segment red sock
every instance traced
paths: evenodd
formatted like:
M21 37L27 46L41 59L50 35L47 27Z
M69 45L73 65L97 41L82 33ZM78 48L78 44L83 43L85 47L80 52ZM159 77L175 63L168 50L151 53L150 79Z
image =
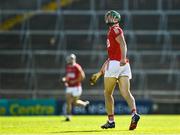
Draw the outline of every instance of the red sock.
M137 113L136 109L132 109L131 112L132 116L133 115Z
M114 122L114 115L112 114L113 115L108 115L108 121L110 122Z

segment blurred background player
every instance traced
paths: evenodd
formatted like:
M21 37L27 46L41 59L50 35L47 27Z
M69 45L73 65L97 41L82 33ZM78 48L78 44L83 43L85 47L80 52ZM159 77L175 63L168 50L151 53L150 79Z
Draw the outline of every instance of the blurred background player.
M103 74L104 74L104 93L106 110L108 115L108 122L100 127L104 129L111 128L115 128L114 115L114 102L113 94L117 81L119 86L120 92L128 104L131 110L132 114L131 124L130 125L129 130L133 130L135 129L140 118L136 111L136 107L135 100L130 91L130 80L132 77L131 72L130 65L126 57L127 52L127 48L122 29L120 28L119 24L121 17L119 13L113 10L109 11L105 14L105 23L109 26L109 30L107 34L107 44L108 60L106 60L101 69L98 73L94 74L91 78L91 85L93 85L99 77Z
M66 61L67 62L66 69L66 76L62 78L62 80L64 83L66 87L66 119L64 120L69 121L70 121L72 110L72 105L77 105L85 107L89 104L89 101L83 101L79 99L82 93L82 88L81 83L85 78L85 74L83 70L79 64L77 63L76 62L76 56L74 54L70 54L72 55L67 56Z

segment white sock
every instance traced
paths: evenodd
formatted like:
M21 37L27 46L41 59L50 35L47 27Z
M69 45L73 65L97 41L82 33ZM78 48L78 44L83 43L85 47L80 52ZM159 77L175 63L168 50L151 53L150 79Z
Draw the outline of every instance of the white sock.
M66 118L71 119L71 115L66 115Z
M109 123L113 123L115 121L109 120L108 121Z

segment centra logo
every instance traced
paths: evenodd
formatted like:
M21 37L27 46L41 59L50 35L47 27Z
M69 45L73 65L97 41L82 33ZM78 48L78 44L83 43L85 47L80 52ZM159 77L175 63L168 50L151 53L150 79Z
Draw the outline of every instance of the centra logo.
M6 108L4 107L0 107L0 117L2 114L2 116L6 114Z
M42 105L38 104L34 105L25 106L18 104L11 104L9 110L10 108L10 115L51 115L55 114L55 110L54 106L48 105L50 106L46 105Z

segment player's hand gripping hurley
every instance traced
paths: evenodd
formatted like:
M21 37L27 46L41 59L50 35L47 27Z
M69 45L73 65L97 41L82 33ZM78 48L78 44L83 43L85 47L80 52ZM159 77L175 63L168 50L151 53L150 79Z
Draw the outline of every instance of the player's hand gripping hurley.
M102 66L100 71L96 73L93 74L90 79L90 85L95 85L97 81L104 73L106 67L109 62L109 59L107 59Z
M98 79L101 77L102 73L100 72L96 72L98 73L93 74L90 79L90 85L95 85Z

